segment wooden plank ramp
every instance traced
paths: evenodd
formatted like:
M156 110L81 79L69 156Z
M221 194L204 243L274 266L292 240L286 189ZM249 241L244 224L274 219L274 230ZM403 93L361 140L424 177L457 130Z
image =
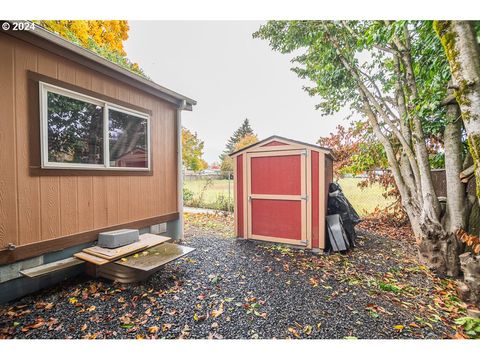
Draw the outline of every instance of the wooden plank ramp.
M117 264L135 269L150 272L172 261L182 257L195 250L194 248L175 244L165 243L151 248L138 254L132 255L126 258L124 258L115 262Z
M114 249L108 249L95 246L83 249L82 252L74 254L75 257L92 263L96 265L103 265L108 263L152 247L172 240L170 239L172 238L153 234L148 233L140 235L138 242Z
M84 261L80 259L73 257L68 258L46 264L27 269L21 270L20 273L25 276L31 278L49 274L50 273L72 267L84 263Z
M84 252L74 253L74 257L88 262L92 263L96 265L102 265L106 264L110 262L111 261L94 255L92 255Z
M92 247L84 249L83 248L83 252L98 257L111 261L137 252L147 248L148 245L139 241L132 244L113 249L104 248L97 246Z

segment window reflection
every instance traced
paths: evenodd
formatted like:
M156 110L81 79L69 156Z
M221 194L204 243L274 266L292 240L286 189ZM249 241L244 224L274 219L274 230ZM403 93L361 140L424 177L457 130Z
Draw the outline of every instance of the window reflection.
M147 120L143 118L112 109L109 109L109 135L110 167L148 168L147 129Z
M48 158L49 162L66 163L89 164L103 164L103 107L51 92L47 92L48 120Z

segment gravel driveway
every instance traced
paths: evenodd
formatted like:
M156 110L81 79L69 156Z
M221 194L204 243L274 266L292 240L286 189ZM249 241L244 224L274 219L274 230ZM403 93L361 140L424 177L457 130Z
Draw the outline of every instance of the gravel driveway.
M122 285L106 281L81 277L0 307L0 338L230 338L442 338L452 336L455 332L452 312L457 310L459 306L450 281L436 279L425 269L416 263L412 243L383 239L372 236L363 236L355 250L347 255L324 256L267 243L236 240L231 237L229 225L232 221L219 215L207 217L197 214L187 217L187 235L184 243L197 249L194 253L169 265L142 284Z

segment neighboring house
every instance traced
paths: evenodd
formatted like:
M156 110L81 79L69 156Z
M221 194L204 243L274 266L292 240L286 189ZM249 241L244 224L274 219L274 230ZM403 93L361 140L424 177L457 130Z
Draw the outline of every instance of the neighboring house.
M0 302L17 297L63 278L66 274L60 273L39 280L20 278L19 270L71 256L75 252L96 240L99 232L121 228L137 228L148 232L153 225L156 232L165 231L174 238L182 238L181 147L180 135L182 110L191 110L196 101L165 88L128 71L115 64L52 33L37 26L34 31L0 31L0 228Z
M148 162L148 154L146 150L142 148L135 148L118 157L114 162L114 166L121 167L146 167Z

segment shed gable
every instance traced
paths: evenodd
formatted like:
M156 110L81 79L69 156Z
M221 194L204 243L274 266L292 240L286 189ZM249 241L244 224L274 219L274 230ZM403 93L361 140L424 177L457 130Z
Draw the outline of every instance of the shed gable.
M266 148L272 148L272 150L283 150L304 149L308 149L324 153L328 157L329 157L334 161L334 157L330 149L321 147L317 145L302 142L290 139L275 135L274 135L255 143L250 145L242 149L236 151L228 155L232 157L236 157L241 154L259 151L266 150Z

